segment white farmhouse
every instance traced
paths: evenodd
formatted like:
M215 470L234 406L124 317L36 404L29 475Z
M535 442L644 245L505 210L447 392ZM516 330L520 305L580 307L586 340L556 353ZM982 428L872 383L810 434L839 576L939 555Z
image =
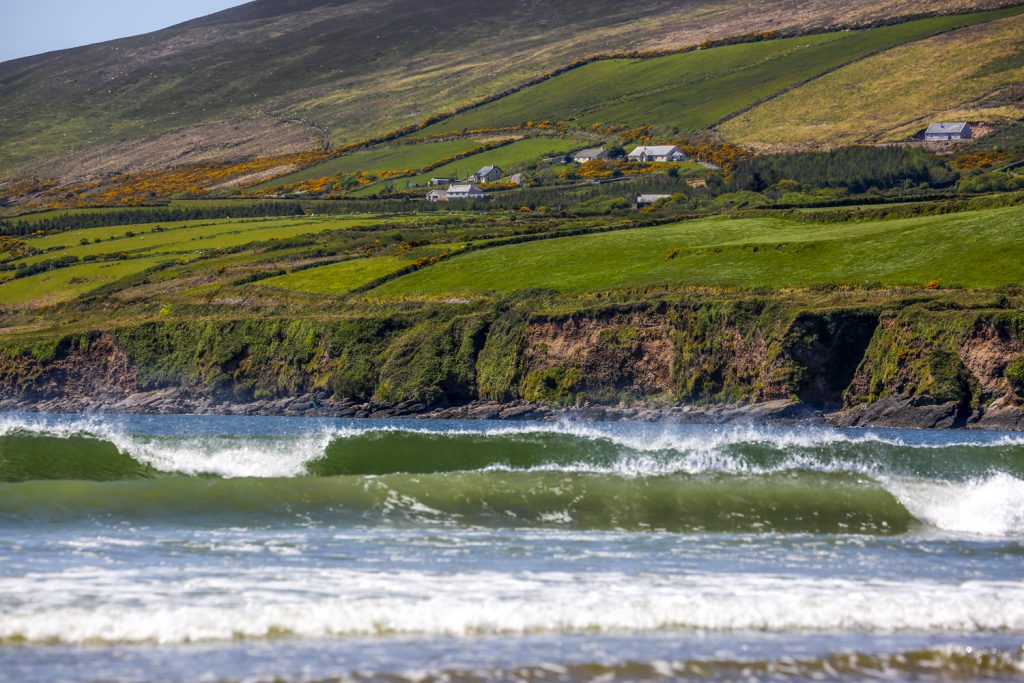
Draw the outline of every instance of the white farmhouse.
M486 199L487 195L477 186L472 184L465 184L463 185L451 185L446 192L448 200L475 199Z
M651 206L662 200L671 199L673 195L661 194L639 194L636 199L636 205L637 209Z
M629 161L648 163L653 162L676 162L685 160L687 156L676 146L640 146L633 150L628 156Z
M429 202L445 202L449 201L449 196L447 191L438 189L430 192L426 195L426 200Z
M957 122L953 123L932 123L925 132L925 140L934 142L941 141L955 141L968 139L972 138L973 133L972 128L968 122Z

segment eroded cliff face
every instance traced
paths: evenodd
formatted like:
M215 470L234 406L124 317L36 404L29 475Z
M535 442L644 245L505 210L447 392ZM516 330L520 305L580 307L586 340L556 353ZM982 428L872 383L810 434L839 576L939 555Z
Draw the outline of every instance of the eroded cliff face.
M680 406L793 405L824 411L835 424L853 426L1024 428L1024 312L932 309L914 305L888 312L851 308L803 309L783 301L769 299L665 304L541 316L527 308L449 312L412 319L367 316L333 321L257 320L218 322L158 322L110 331L6 345L0 355L0 400L5 407L63 410L192 411L215 412L258 403L260 412L301 412L312 405L331 414L358 416L416 414L481 403L561 408L646 406L667 409ZM489 408L478 416L507 415L505 411Z
M837 423L852 426L909 426L940 428L972 426L1013 429L1024 428L1021 398L1008 376L1011 365L1024 357L1024 314L1013 312L934 311L914 308L883 317L845 396L845 409L835 418Z
M672 325L665 315L626 314L597 318L572 317L556 321L548 320L530 323L525 331L523 343L521 394L526 400L568 403L580 397L596 403L613 403L670 397L675 391L673 368L675 354Z
M84 407L123 400L138 390L138 378L134 363L108 332L83 337L52 340L48 349L45 345L36 351L8 356L0 366L0 384L3 396L43 405L51 402L56 406L66 404L77 404Z

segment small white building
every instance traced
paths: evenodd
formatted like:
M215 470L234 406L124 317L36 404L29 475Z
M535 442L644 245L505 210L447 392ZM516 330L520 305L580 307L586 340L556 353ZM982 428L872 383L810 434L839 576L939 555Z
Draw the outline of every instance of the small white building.
M509 177L508 180L509 183L516 186L522 186L524 178L522 173L516 173Z
M672 198L672 195L660 194L642 194L637 196L636 201L636 208L642 208L647 207L655 204L660 201Z
M456 182L457 178L450 178L436 177L430 179L429 184L431 186L444 186L452 184Z
M634 149L628 156L628 160L636 162L649 163L656 162L661 163L682 161L686 159L685 154L676 146L641 146Z
M573 155L574 162L578 164L583 164L597 160L606 160L608 157L608 150L605 148L590 148L575 152Z
M463 185L451 185L446 192L448 200L475 199L486 199L487 195L477 186L473 184L465 184Z
M443 190L433 190L426 195L426 200L429 202L445 202L449 201L449 196L447 191Z
M498 166L489 165L482 168L468 179L476 183L482 184L495 182L505 176L504 173Z
M968 122L955 122L953 123L932 123L925 132L925 140L933 142L944 141L956 141L960 140L971 139L973 134L972 128Z

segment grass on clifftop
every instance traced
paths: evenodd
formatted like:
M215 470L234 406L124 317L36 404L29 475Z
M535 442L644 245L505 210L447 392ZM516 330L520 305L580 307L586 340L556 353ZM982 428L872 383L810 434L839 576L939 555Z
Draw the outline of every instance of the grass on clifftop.
M193 258L206 253L248 245L382 223L383 219L368 217L346 218L292 217L267 219L235 219L121 226L86 229L28 239L26 243L42 252L18 260L13 263L31 266L66 257L97 259L90 262L46 271L26 277L13 278L15 271L0 272L0 304L24 303L29 301L53 303L68 300L102 286L143 271L162 262ZM405 217L397 217L390 222L404 222Z
M786 288L820 285L905 285L921 287L930 282L984 288L1024 282L1024 208L1016 207L901 220L832 224L814 224L772 218L704 219L657 227L534 242L485 250L458 256L382 285L372 293L385 296L442 296L463 293L503 292L548 287L564 294L661 285Z
M262 281L260 285L289 290L329 294L344 294L384 276L408 266L409 262L393 256L384 256L359 259L301 271Z
M905 138L925 127L932 119L984 121L1016 120L1024 116L1024 104L1005 105L996 98L989 104L983 99L1001 88L1024 81L1024 18L1016 16L903 46L853 64L785 94L723 125L719 131L732 142L768 148L801 148L828 147L861 142Z

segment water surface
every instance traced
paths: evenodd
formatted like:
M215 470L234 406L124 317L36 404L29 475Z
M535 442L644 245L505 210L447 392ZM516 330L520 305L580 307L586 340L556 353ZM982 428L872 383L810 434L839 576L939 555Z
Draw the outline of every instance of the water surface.
M602 424L590 425L203 417L8 416L0 417L0 671L17 681L239 681L715 680L1012 679L1024 676L1024 436L995 433Z

